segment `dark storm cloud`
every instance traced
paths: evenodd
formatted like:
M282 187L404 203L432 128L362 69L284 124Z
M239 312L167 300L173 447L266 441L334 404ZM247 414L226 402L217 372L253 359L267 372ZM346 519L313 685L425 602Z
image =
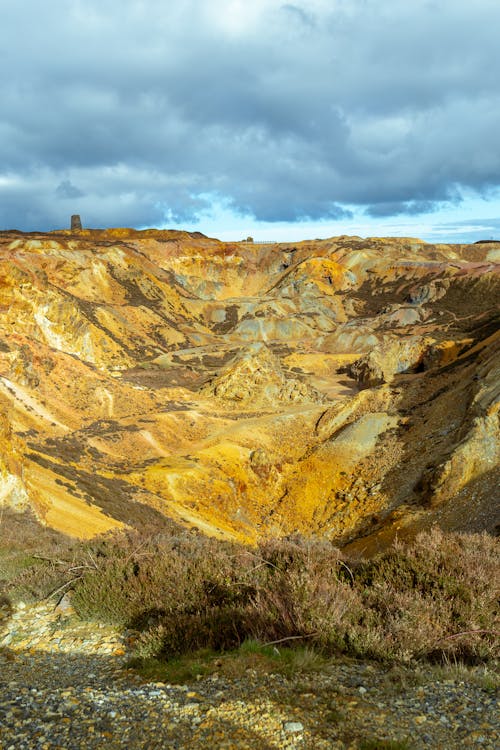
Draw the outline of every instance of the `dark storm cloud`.
M500 6L495 0L440 0L407 4L394 0L312 0L290 3L256 0L251 4L238 0L180 0L171 7L160 0L53 0L49 3L0 1L0 227L47 228L66 225L70 213L81 212L88 225L148 225L187 220L205 213L218 198L236 211L270 221L349 217L350 207L363 206L371 217L424 212L447 201L459 202L462 188L487 194L500 184L500 150L498 146L500 49L497 40Z
M365 213L369 216L375 217L386 217L404 215L418 215L424 213L428 213L439 209L441 206L440 202L430 200L424 201L417 201L397 202L381 202L372 206L368 206Z
M64 198L72 199L84 197L85 193L75 186L68 180L63 180L57 187L55 193L58 198L66 199Z

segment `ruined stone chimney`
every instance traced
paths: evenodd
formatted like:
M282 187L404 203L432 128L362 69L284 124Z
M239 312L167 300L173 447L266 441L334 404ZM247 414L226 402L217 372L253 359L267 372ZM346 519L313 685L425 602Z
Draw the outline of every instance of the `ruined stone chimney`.
M80 215L71 215L71 230L73 231L77 231L82 229L82 225Z

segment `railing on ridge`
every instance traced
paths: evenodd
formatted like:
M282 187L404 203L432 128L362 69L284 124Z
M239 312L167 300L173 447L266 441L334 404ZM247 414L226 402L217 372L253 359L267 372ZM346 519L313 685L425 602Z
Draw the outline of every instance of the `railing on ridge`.
M242 240L237 242L240 244L257 245L264 244L277 244L281 241L277 240L254 240L252 241Z

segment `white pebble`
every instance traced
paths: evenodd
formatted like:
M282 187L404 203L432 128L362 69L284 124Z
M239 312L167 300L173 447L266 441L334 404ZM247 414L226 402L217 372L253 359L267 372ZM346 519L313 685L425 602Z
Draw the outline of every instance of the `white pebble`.
M284 722L283 727L285 732L293 733L302 732L304 728L302 723L298 722L288 721L290 722Z

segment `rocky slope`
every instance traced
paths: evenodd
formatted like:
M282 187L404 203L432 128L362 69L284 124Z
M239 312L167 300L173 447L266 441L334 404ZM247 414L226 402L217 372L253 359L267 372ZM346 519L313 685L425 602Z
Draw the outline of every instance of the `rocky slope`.
M498 525L500 335L498 330L500 244L430 245L417 240L339 237L320 241L270 245L227 243L184 232L119 230L42 234L0 233L0 503L21 510L30 506L43 523L73 536L86 537L125 525L158 524L165 515L213 534L251 541L264 534L323 533L361 555L438 521L445 528L493 531Z

